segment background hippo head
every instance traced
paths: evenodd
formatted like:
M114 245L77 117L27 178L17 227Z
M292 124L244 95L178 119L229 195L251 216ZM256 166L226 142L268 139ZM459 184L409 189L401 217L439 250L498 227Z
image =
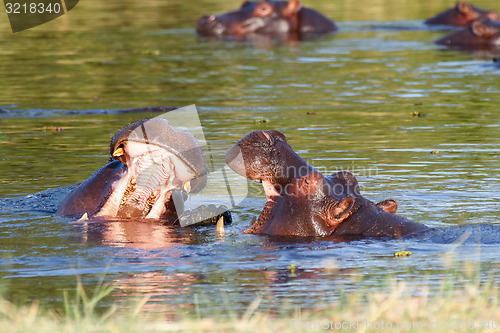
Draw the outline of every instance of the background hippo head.
M487 19L494 21L499 21L500 19L499 14L495 11L488 10L484 10L466 2L458 1L454 7L443 12L425 21L426 24L433 25L441 25L464 26L468 26L472 23L477 21L481 21Z
M482 22L475 22L468 27L450 34L436 41L437 44L468 49L500 49L500 22L496 21L486 20Z
M246 36L253 33L264 34L305 33L318 34L331 32L337 30L335 23L320 13L312 9L306 7L302 7L300 0L290 0L289 2L283 1L264 1L260 2L248 1L244 1L240 8L237 10L218 15L207 15L200 18L197 24L197 31L200 36Z
M170 218L174 219L177 217L175 204L183 203L187 193L199 191L203 189L206 183L206 170L201 150L195 139L190 133L176 131L169 125L167 120L160 118L153 118L140 121L116 133L110 144L110 161L69 194L63 201L58 211L58 215L74 217L80 217L85 214L89 217L121 217Z

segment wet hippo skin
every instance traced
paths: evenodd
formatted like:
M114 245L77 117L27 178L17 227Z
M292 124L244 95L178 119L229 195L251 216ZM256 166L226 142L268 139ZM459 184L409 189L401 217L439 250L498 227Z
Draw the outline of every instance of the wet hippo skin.
M244 1L240 8L237 10L218 15L207 15L200 18L197 23L197 33L202 36L246 36L254 33L267 35L292 33L303 34L320 34L329 33L337 30L335 23L331 20L313 9L303 7L300 0L290 0L289 2L283 1L264 1L260 2L250 1Z
M340 172L327 176L323 175L294 152L283 134L274 130L268 131L254 131L239 140L226 154L226 162L235 172L252 180L262 182L267 201L258 219L245 231L246 233L288 236L365 236L398 238L429 229L423 224L414 222L395 214L397 203L392 199L375 204L361 195L356 177L348 172Z
M482 22L474 22L468 27L450 34L436 41L437 44L474 50L495 49L500 49L500 22L496 21L486 20Z
M458 1L454 7L443 12L425 21L426 24L433 25L445 25L460 26L464 27L468 26L474 22L483 20L488 19L495 21L499 21L500 19L499 14L495 11L488 10L484 10L466 2Z
M89 217L150 218L176 220L178 211L183 211L182 205L188 193L200 191L206 185L206 170L201 150L191 133L174 131L166 119L158 118L141 120L116 133L110 144L110 161L71 192L63 200L57 212L61 216L80 218L85 214Z

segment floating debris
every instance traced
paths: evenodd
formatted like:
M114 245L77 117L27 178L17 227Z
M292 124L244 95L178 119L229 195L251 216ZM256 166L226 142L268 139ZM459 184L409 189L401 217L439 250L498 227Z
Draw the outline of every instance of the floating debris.
M437 150L432 150L434 151L429 152L434 155L438 155L440 152Z
M261 124L268 123L271 121L267 118L258 118L260 119L256 119L253 121L257 124Z
M146 49L141 52L141 54L146 55L153 55L157 56L161 54L161 51L157 49Z
M394 255L396 257L408 257L412 255L413 254L409 251L397 251L399 252L395 252Z
M44 132L49 132L53 133L57 132L61 132L65 129L63 127L49 126L44 126L43 129Z

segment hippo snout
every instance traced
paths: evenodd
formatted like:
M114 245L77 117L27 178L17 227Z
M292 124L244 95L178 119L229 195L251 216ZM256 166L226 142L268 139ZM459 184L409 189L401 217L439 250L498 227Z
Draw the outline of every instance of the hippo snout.
M204 15L198 20L196 29L198 33L203 36L207 36L222 35L225 30L225 26L217 16L213 15Z

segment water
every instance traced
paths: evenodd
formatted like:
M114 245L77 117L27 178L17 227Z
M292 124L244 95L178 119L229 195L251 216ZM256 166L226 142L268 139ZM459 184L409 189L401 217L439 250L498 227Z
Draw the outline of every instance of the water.
M229 1L152 1L84 2L62 17L36 29L13 35L5 20L0 22L2 46L0 53L0 99L5 113L0 115L0 279L6 297L17 302L37 300L60 308L64 289L74 289L77 275L90 290L105 272L104 280L117 286L107 302L121 304L151 294L147 310L164 311L166 316L193 311L196 301L204 313L217 313L226 308L243 311L256 296L263 295L262 309L276 311L290 306L313 307L337 301L341 289L349 291L383 289L387 279L437 287L442 279L464 270L464 260L478 263L481 279L499 278L500 262L496 234L486 227L480 239L476 232L461 246L450 244L467 230L462 226L488 224L499 227L500 73L487 53L469 53L446 50L431 43L447 32L422 27L422 21L448 6L448 1L435 1L432 5L406 1L388 1L376 5L369 1L307 2L337 21L341 30L335 35L301 43L260 41L252 42L205 42L194 36L194 23L201 14L227 11L235 6ZM324 173L349 169L358 177L364 196L374 201L395 197L399 204L399 214L434 227L453 227L453 232L421 239L400 241L369 239L338 243L325 239L282 239L241 233L260 212L265 201L260 184L251 183L248 198L232 210L234 222L220 238L211 229L185 230L138 222L77 225L54 215L59 199L69 190L65 186L82 181L108 160L108 142L116 131L151 114L116 114L108 110L161 105L180 106L196 104L216 162L222 164L224 151L245 134L255 129L277 129L284 133L297 153ZM394 259L394 251L411 250L412 257ZM476 6L499 9L494 1L476 1ZM408 30L387 29L379 26L407 26ZM295 274L287 269L292 264L298 265ZM45 196L32 194L51 189Z

